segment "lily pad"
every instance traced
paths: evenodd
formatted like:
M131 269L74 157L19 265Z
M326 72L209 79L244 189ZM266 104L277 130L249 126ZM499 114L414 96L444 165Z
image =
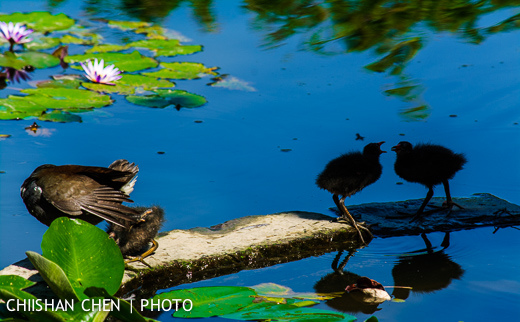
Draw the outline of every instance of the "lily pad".
M118 81L115 85L110 85L97 83L93 83L83 82L81 85L86 88L92 91L94 91L102 93L115 93L123 95L127 95L134 94L135 92L135 88L122 84Z
M83 38L71 36L72 35L64 35L64 36L60 38L60 42L64 44L71 44L88 45L92 45L94 42L90 39Z
M78 115L69 113L69 112L64 111L60 110L55 110L49 113L44 113L40 116L38 118L39 120L44 121L48 121L62 123L78 122L80 123L82 122L82 118Z
M7 15L0 15L0 21L5 21L9 22L25 24L29 28L42 32L47 32L59 30L64 30L69 28L74 25L75 21L62 13L54 15L48 12L32 12L30 13L14 13Z
M93 59L97 58L98 60L103 59L105 63L105 66L113 64L121 71L131 72L145 69L157 67L158 66L158 62L152 58L143 56L137 51L130 53L96 53L81 55L77 55L69 56L64 59L67 63L83 62L89 59Z
M29 50L35 50L33 51L52 48L57 46L61 43L59 38L51 37L46 37L39 33L34 33L32 34L31 35L32 41L25 44L24 46Z
M160 65L165 68L155 72L141 73L144 75L160 78L179 79L195 79L205 75L218 75L214 71L217 67L209 68L204 66L203 64L190 62L176 62L172 63L161 63Z
M157 56L168 56L185 55L192 54L198 52L202 50L202 46L198 45L181 45L178 39L147 39L130 43L129 46L140 48L145 48L154 51Z
M0 56L0 66L7 67L11 67L16 69L20 69L28 65L41 69L51 67L57 66L60 62L59 58L57 58L51 55L46 53L36 52L31 52L17 53L7 52Z
M82 77L78 75L58 75L52 77L54 78L50 80L40 81L33 84L38 88L70 88L77 89L81 85Z
M109 105L113 102L108 95L99 94L95 92L77 89L63 88L39 88L35 89L27 89L21 90L22 93L31 94L25 97L25 99L36 103L50 109L63 109L73 111L77 109L94 108L98 108Z
M25 99L25 97L11 95L7 98L0 99L0 120L4 120L23 119L29 117L33 117L43 115L41 114L47 110L47 108L35 102Z
M117 21L109 20L108 22L108 26L113 28L117 28L123 30L129 30L150 26L150 23L139 21Z
M98 53L111 52L115 52L122 51L128 48L129 47L125 45L105 44L99 44L101 45L96 45L86 51L85 53Z
M124 74L118 82L125 85L135 87L141 87L145 90L154 90L158 88L167 88L174 87L176 84L167 80L162 80L152 77L140 75Z
M191 311L185 311L180 309L173 314L175 317L194 318L199 318L224 315L225 314L230 314L253 303L256 293L251 289L246 287L226 286L218 286L216 287L204 287L180 290L176 290L156 295L150 300L153 304L166 299L190 299L194 305Z
M208 101L202 96L190 93L186 91L180 90L163 90L159 89L154 91L156 94L142 96L132 95L125 98L130 102L138 105L156 108L163 108L172 105L178 110L183 107L190 108L199 107L205 104Z

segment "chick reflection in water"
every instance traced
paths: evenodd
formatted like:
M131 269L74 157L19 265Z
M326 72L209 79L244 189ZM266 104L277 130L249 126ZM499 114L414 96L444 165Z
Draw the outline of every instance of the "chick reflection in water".
M395 297L403 300L409 298L410 292L423 293L429 293L441 290L447 288L454 279L459 279L463 276L464 271L460 265L452 261L449 255L444 252L449 245L449 233L446 233L443 241L440 246L444 247L439 251L434 251L432 245L424 233L421 235L426 245L426 249L417 251L418 254L410 253L406 256L401 256L392 270L392 274L395 285L403 285L410 286L412 290L406 289L396 288L392 294Z
M355 254L355 250L350 251L343 261L339 262L343 253L342 249L335 258L332 264L333 273L328 274L320 279L314 286L314 290L318 293L337 293L342 295L325 301L325 304L330 307L338 311L353 314L357 313L372 314L380 309L377 304L360 301L356 294L347 292L345 290L348 285L356 284L361 277L360 275L344 270L344 268L352 256Z

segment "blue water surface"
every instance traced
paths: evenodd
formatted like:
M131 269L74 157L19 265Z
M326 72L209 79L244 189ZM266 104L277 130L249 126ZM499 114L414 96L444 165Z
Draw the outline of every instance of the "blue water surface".
M424 88L419 97L430 107L426 120L412 120L401 115L412 103L383 94L384 90L394 88L399 79L387 73L373 73L362 67L382 57L370 50L332 55L321 55L305 49L306 34L297 34L275 47L265 46L265 31L255 27L255 14L230 1L215 1L212 7L216 21L214 30L208 31L196 21L191 7L186 2L156 21L164 27L175 30L204 47L203 52L167 60L199 62L247 82L256 91L240 91L207 86L208 78L176 82L178 88L202 95L209 101L203 107L191 109L153 109L129 104L123 96L113 95L115 103L108 107L81 114L83 123L39 123L43 128L36 135L25 130L34 120L0 121L0 134L11 134L10 138L0 141L0 186L0 268L24 258L26 249L39 252L41 239L46 228L28 213L19 195L20 184L37 166L46 163L108 166L114 160L124 158L139 165L139 177L132 198L139 205L159 204L166 210L167 218L163 231L215 225L234 218L296 210L330 214L328 208L334 205L330 194L317 188L313 181L329 160L345 152L362 149L369 142L386 141L382 148L389 152L381 156L383 173L379 181L347 200L347 205L424 198L427 190L421 185L404 182L392 171L396 155L389 148L403 140L441 144L466 155L469 163L449 182L454 197L468 197L474 193L487 192L516 204L520 204L520 59L520 33L516 30L494 34L477 46L449 32L436 33L425 27L421 31L426 40L422 48L406 67L406 77ZM485 229L453 233L452 245L443 252L465 272L445 288L425 293L411 293L404 303L386 302L374 314L382 321L475 321L511 319L520 315L518 229ZM250 285L273 282L288 286L299 292L309 292L320 278L331 272L330 263L336 254L331 254L258 270L247 271L181 287L220 285ZM360 275L370 276L385 285L393 285L392 270L401 254L424 248L423 240L418 237L377 239L353 257L346 269ZM98 5L94 11L86 2L71 1L55 2L53 7L44 1L2 1L0 11L5 13L44 10L66 14L81 21L93 18L137 20L116 5ZM481 17L481 26L491 26L518 13L518 8L509 8ZM0 93L3 98L31 84L12 84ZM122 41L118 31L103 36L113 41ZM434 245L440 245L442 234L436 233L431 238ZM40 79L62 71L57 69L34 77ZM356 312L361 321L371 316ZM444 196L443 188L438 188L435 195ZM357 132L366 139L355 140ZM324 303L318 308L330 308Z

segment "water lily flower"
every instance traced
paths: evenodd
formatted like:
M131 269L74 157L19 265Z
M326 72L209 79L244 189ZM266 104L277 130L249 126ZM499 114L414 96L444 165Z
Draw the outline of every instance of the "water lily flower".
M33 39L26 37L34 31L32 29L28 29L23 25L19 23L14 24L11 22L7 23L3 22L0 22L0 35L9 42L11 46L9 51L12 51L14 44L21 44L29 42Z
M119 69L114 66L116 65L111 65L104 67L104 61L102 58L99 62L96 58L93 64L90 58L85 64L81 63L80 64L86 73L86 77L93 82L98 83L110 85L115 85L113 81L119 80L121 78Z

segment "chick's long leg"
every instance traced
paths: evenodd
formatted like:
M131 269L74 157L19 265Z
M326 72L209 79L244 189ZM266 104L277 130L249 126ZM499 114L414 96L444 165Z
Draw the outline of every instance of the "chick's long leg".
M344 203L346 196L343 196L340 201L340 199L338 199L338 195L334 193L333 198L333 199L335 203L342 215L338 220L349 221L351 224L356 230L362 243L366 244L363 237L361 232L358 227L357 223L348 211ZM369 230L365 227L360 226L364 229L370 233L371 237L372 235Z
M450 214L453 207L454 206L458 207L460 209L464 209L464 207L463 207L458 204L453 202L451 197L448 180L444 180L443 183L445 191L446 196L446 200L444 204L443 202L443 207L448 208Z
M152 268L149 264L144 261L145 258L150 256L158 247L158 242L153 239L152 240L152 247L142 254L138 256L127 256L128 258L129 259L125 260L125 263L129 263L139 261L145 265L151 268Z

